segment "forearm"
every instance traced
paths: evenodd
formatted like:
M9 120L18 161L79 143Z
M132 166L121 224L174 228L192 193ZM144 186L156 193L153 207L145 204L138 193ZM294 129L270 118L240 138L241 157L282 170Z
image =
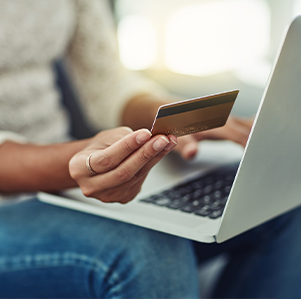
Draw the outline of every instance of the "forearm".
M81 140L62 144L46 145L22 144L11 142L6 142L0 146L0 192L6 194L33 191L56 191L77 186L77 183L70 177L68 165L71 157L86 146L89 140Z
M135 130L142 128L152 129L151 128L154 120L159 106L165 104L169 102L166 98L166 101L156 98L151 95L146 94L142 94L136 96L129 100L123 112L122 125L131 127L134 131Z

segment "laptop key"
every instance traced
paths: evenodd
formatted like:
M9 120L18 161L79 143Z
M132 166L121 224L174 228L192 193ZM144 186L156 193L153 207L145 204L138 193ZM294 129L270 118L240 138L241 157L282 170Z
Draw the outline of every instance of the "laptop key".
M220 203L224 205L225 205L228 199L228 196L226 196L220 199L219 200Z
M197 210L193 213L196 215L205 217L212 213L212 210L208 207L210 206L205 205L207 206L204 206L200 209Z
M224 187L224 192L227 194L229 194L232 187L232 185L228 185Z
M209 205L210 209L216 211L214 210L218 210L223 209L224 205L225 204L222 204L218 201L217 201L213 202L213 203Z
M213 202L215 200L209 195L204 196L201 200L203 202L201 203L208 204L209 204Z
M213 185L207 185L203 190L204 194L208 194L212 192L211 191L213 190Z
M140 200L140 201L148 203L151 203L155 201L155 200L160 198L162 196L158 195L154 195L149 197L148 197Z
M166 196L172 199L177 199L182 197L181 193L178 191L171 190L171 191L165 193L165 197Z
M185 212L190 213L204 206L204 204L197 200L192 201L194 202L189 203L183 207L182 206L181 211Z
M186 204L191 200L190 196L184 196L184 197L172 200L172 202L166 206L169 208L174 209L178 209Z
M222 192L220 191L215 191L212 195L213 198L216 199L220 199L222 196Z
M214 219L221 217L221 216L223 212L222 208L221 210L219 210L213 211L210 215L209 213L209 218Z
M200 199L203 193L202 190L197 190L193 192L192 197L192 198L196 200L196 199Z
M192 188L191 186L180 186L179 188L175 189L179 194L183 195L191 193L193 189Z
M172 200L172 199L167 197L163 197L158 199L157 199L152 202L156 205L162 206L165 206L171 202Z
M224 170L213 174L195 179L192 181L181 184L163 192L141 200L145 202L154 204L158 206L166 207L174 210L178 209L181 211L188 213L193 213L196 215L205 217L207 216L213 219L220 217L222 215L236 172L231 170Z
M214 176L209 176L205 178L205 183L206 185L210 185L214 183L215 180Z
M196 181L192 183L192 186L194 190L198 190L202 188L204 186L204 182L200 181Z
M214 183L214 189L217 190L221 189L224 185L224 181L220 180L218 180L218 181Z

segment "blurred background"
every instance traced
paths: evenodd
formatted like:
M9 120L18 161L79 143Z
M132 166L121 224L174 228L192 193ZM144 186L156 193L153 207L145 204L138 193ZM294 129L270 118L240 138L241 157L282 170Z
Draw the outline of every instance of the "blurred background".
M301 0L111 0L113 10L116 22L121 61L126 68L139 72L162 84L173 93L185 98L190 98L233 89L240 89L240 94L232 111L236 114L246 116L255 114L262 96L273 62L276 56L284 34L292 19L301 12Z
M265 86L285 33L290 23L294 17L301 13L301 0L111 0L116 22L121 61L126 68L142 73L165 86L169 91L185 98L190 98L233 89L239 89L240 93L232 111L235 115L250 116L256 113L264 91ZM222 255L215 260L209 262L200 270L201 284L204 298L208 296L220 272L219 271L227 261L226 257Z

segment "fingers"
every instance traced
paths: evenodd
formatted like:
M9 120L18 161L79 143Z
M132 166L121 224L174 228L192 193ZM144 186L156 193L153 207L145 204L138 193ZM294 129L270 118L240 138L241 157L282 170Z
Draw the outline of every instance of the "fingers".
M105 186L106 189L112 188L120 185L132 179L141 168L149 162L165 148L169 145L170 141L168 137L161 135L159 135L154 137L148 142L134 152L130 155L121 163L116 167L107 172L102 175L98 175L91 178L91 183L97 183L101 185Z
M152 167L157 163L177 145L177 139L173 136L169 136L170 143L153 158L147 163L138 171L136 173L130 180L117 187L113 189L109 189L101 194L99 198L104 202L118 202L123 204L127 203L133 199L140 192L142 184L147 176Z
M180 153L183 159L187 160L191 159L197 154L198 150L198 140L192 135L188 135L186 136L180 137L178 141L178 144L175 150Z
M154 137L126 158L115 168L105 173L93 176L89 176L82 180L81 188L84 195L89 197L93 197L105 202L127 202L135 197L139 191L144 178L152 167L169 152L170 152L177 142L174 136L168 138L162 135L159 135Z
M97 199L105 203L114 203L119 202L117 203L125 204L129 202L137 196L137 195L141 190L141 186L143 182L143 180L142 179L140 184L138 183L132 186L128 186L125 184L120 186L113 189L109 189L105 191L100 193Z
M218 132L220 137L224 134L226 138L224 139L228 139L240 144L245 147L253 124L254 119L252 118L245 119L236 117L231 117L224 128Z
M232 127L230 127L223 131L218 131L213 133L213 137L215 134L215 138L218 139L223 139L230 140L243 146L245 146L246 145L249 134L250 133L243 129L238 127L234 128Z
M93 146L87 148L70 161L69 167L71 176L78 182L84 194L89 197L93 197L105 202L118 202L125 203L133 199L139 191L144 180L151 168L176 146L177 140L174 136L167 137L163 135L158 135L151 138L151 134L148 130L144 129L134 132L129 131L125 132L119 130L120 136L118 136L111 130L106 133L105 138L101 134ZM220 128L206 131L180 138L178 149L184 159L190 159L197 153L198 147L197 141L205 139L228 139L245 146L247 141L252 124L252 119L244 120L236 118L230 118L226 125ZM90 160L90 166L98 174L93 176L88 170L83 161L92 153ZM108 141L103 143L103 139Z
M212 140L230 140L242 145L242 146L246 146L250 131L252 127L254 119L250 118L245 119L236 117L230 117L227 122L225 126L218 128L206 131L201 132L191 135L180 137L176 151L180 153L183 159L188 160L192 158L197 154L198 148L198 141L205 140L205 139Z
M166 147L147 163L138 171L136 173L130 180L121 185L116 188L114 188L114 192L112 192L113 189L109 189L109 190L101 194L101 200L105 202L117 202L125 204L132 200L140 191L143 183L152 167L156 164L167 154L175 147L177 143L177 139L173 136L169 136L170 142Z
M235 117L231 117L231 118L233 122L234 123L238 125L246 128L247 130L251 130L254 120L254 118L253 117L247 118L241 118Z
M217 129L210 131L212 132L207 131L197 136L198 140L206 140L204 139L213 140L230 140L235 142L243 146L245 146L248 138L248 133L247 133L243 130L236 128L229 127L225 129Z
M236 117L232 117L228 119L228 120L225 126L218 128L194 134L195 138L200 141L205 139L214 140L230 140L242 145L245 146L247 142L249 136L253 121L252 119L244 120Z
M151 138L151 134L149 130L145 129L142 129L125 136L121 139L107 148L93 152L93 154L90 159L90 163L91 167L96 173L101 174L113 169L118 165L125 159L140 147Z
M105 202L120 202L124 203L131 200L137 195L146 176L150 169L177 144L177 137L171 136L157 135L151 139L151 134L148 130L144 129L134 132L129 129L121 127L116 129L104 131L93 137L87 147L73 156L69 162L69 169L70 175L78 184L85 196L89 197L93 197Z
M153 167L177 145L177 138L174 136L168 136L170 141L168 145L161 151L151 159L142 167L136 172L132 180L131 179L131 184L137 184L135 183L142 179L141 178L145 179L146 176Z

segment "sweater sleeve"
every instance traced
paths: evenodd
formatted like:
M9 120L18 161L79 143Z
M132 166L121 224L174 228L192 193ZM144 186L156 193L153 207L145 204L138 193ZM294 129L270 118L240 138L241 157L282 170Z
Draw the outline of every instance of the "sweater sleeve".
M131 97L145 93L157 96L167 96L167 92L160 86L136 73L125 69L120 63L116 35L116 30L108 4L106 0L81 0L76 2L76 19L77 25L72 39L67 52L66 62L72 80L79 96L81 107L89 122L97 129L106 129L115 127L120 125L121 114L126 103Z
M20 135L13 132L7 131L1 131L0 129L0 145L7 141L12 141L20 143L25 143L27 142L26 138Z

